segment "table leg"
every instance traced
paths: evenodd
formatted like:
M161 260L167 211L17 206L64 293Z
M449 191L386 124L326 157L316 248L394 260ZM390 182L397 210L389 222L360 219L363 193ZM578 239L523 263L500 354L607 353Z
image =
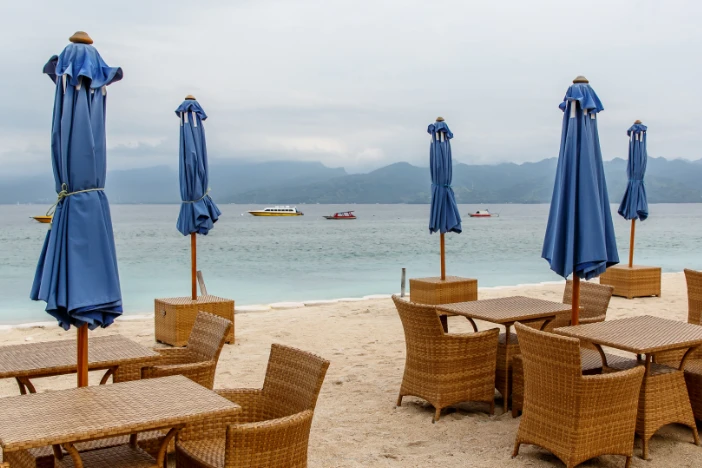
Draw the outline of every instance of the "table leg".
M441 314L443 315L439 315L439 316L441 323L442 326L445 333L448 333L448 324L447 319L448 317L449 316Z
M173 438L177 433L183 426L182 425L177 427L171 428L164 439L159 449L156 466L167 468L166 467L166 459L167 449L170 443Z
M78 451L72 443L68 443L63 445L64 448L69 454L73 460L74 464L74 468L83 468L82 460Z
M602 349L601 345L592 343L593 344L600 355L603 367L603 371L608 365L606 355Z
M115 366L108 369L102 378L100 382L100 385L105 385L110 377L112 377L115 373L118 367L119 366Z
M35 388L31 382L27 377L17 377L16 380L18 384L20 391L20 393L24 395L25 394L29 391L29 393L36 393L36 389Z
M471 324L473 328L476 333L478 332L478 328L476 324L472 318L470 317L466 317L466 318Z
M511 324L505 324L505 360L504 383L503 381L505 391L503 395L503 412L506 413L508 409L508 401L511 394L511 391L509 383L510 381L510 363L511 356L509 351L510 341L511 328Z
M549 319L544 320L540 328L540 331L544 331L549 323L553 320L553 318L549 318Z

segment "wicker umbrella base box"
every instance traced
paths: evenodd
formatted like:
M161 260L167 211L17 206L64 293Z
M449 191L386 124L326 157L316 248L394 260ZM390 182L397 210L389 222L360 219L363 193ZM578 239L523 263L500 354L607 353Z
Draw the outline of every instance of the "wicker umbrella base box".
M227 339L227 343L233 344L235 340L234 329L234 300L222 298L215 296L205 295L193 300L189 297L182 297L155 299L155 341L179 347L186 345L198 311L207 312L230 320L233 326Z
M631 267L627 265L617 265L607 269L605 273L600 276L600 284L610 285L614 287L614 295L631 299L637 297L644 297L655 296L660 297L661 293L661 267L655 267L633 265L635 266Z
M461 302L476 301L478 296L478 286L477 279L447 276L445 280L437 277L410 279L410 301L422 304L433 305L437 305Z

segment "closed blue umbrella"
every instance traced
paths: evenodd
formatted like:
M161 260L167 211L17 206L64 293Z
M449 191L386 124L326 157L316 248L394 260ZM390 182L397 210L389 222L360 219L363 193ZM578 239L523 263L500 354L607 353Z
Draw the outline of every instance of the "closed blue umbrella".
M461 219L452 187L452 161L450 140L454 137L452 133L442 117L438 117L435 123L429 125L427 131L431 135L430 154L430 167L432 183L432 196L430 210L429 233L439 232L441 245L441 279L445 280L445 246L444 235L448 232L462 233Z
M110 67L104 62L87 34L79 32L70 37L71 42L58 57L52 57L43 69L56 84L51 141L51 152L56 188L58 196L51 227L47 234L40 256L30 297L47 303L46 311L58 320L59 325L68 330L71 325L79 327L78 366L78 385L87 385L87 330L110 325L122 312L122 302L109 205L104 191L106 174L106 134L105 125L106 87L122 78L122 68Z
M566 279L572 273L574 278L573 311L572 324L578 324L579 300L579 278L591 279L605 272L606 268L619 262L597 129L597 114L603 110L603 105L584 77L577 77L569 88L560 107L564 112L559 156L553 194L542 253L542 257L548 261L552 270Z
M185 236L191 235L191 294L193 301L197 298L196 275L196 258L197 254L196 243L196 234L207 235L218 219L221 213L209 195L208 176L208 165L206 143L203 121L207 119L206 113L192 95L188 95L180 106L175 111L180 120L180 152L179 159L180 189L182 202L176 228Z
M648 215L648 206L645 186L643 181L647 163L647 150L646 146L647 132L647 128L640 120L636 120L634 124L626 131L629 138L629 145L627 171L628 181L626 190L618 211L619 214L627 220L631 220L630 250L629 253L629 267L633 267L633 262L635 227L635 223L637 219L643 221L647 219Z

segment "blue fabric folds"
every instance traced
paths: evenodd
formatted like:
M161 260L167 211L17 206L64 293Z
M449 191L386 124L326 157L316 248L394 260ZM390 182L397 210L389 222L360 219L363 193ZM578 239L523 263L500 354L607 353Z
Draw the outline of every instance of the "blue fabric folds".
M178 230L185 236L194 233L205 235L211 230L222 213L208 194L208 166L205 134L202 122L207 119L207 115L196 100L185 100L175 111L180 119L180 149L179 160L180 188L182 204L176 225Z
M569 89L560 108L564 111L559 159L543 248L542 257L548 261L552 270L564 278L573 273L584 279L589 279L599 276L609 267L619 262L598 135L596 114L603 109L602 104L592 88L586 84L573 84Z
M34 300L41 300L47 303L46 311L58 320L59 325L67 330L73 325L78 327L88 323L90 329L109 326L122 312L122 302L114 240L108 201L104 192L106 173L106 147L105 122L106 90L98 88L122 78L122 69L108 67L92 46L81 44L70 44L58 58L54 56L44 68L56 84L51 140L51 152L58 202L40 256L30 296ZM66 75L66 90L63 85L62 75Z
M628 220L633 220L638 219L642 221L646 220L648 216L648 206L644 180L647 162L647 148L646 144L647 132L647 127L641 124L635 124L627 130L627 134L630 138L629 145L627 169L628 183L618 211L621 216Z
M429 229L430 233L438 232L443 233L449 232L462 233L461 219L451 184L452 180L452 161L450 141L454 136L446 123L438 121L429 125L427 131L431 135L430 154L430 166L432 185L432 194L430 212Z

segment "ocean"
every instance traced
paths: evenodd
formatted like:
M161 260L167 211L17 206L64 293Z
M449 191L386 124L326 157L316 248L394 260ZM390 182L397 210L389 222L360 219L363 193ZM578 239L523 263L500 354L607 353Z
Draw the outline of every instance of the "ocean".
M306 216L285 218L250 217L246 212L264 205L219 205L223 215L208 236L198 236L198 269L202 270L209 294L235 299L237 305L338 298L393 293L400 291L401 268L406 267L408 278L440 275L439 236L427 233L429 205L297 205ZM487 205L491 212L501 214L496 218L469 218L467 214L487 207L483 205L460 205L463 221L463 234L446 234L447 274L477 278L480 286L501 286L554 281L560 280L540 257L549 205L508 205ZM153 298L190 295L190 241L175 229L179 205L111 205L125 314L141 314L153 311ZM0 205L0 323L7 324L49 320L44 303L30 301L29 296L37 259L48 227L29 218L44 213L47 207L42 205ZM637 225L635 264L660 266L668 273L687 268L702 269L702 204L658 204L650 206L650 219ZM621 262L628 262L629 223L618 216L614 204L612 208ZM354 221L327 221L321 216L354 209L358 219Z

